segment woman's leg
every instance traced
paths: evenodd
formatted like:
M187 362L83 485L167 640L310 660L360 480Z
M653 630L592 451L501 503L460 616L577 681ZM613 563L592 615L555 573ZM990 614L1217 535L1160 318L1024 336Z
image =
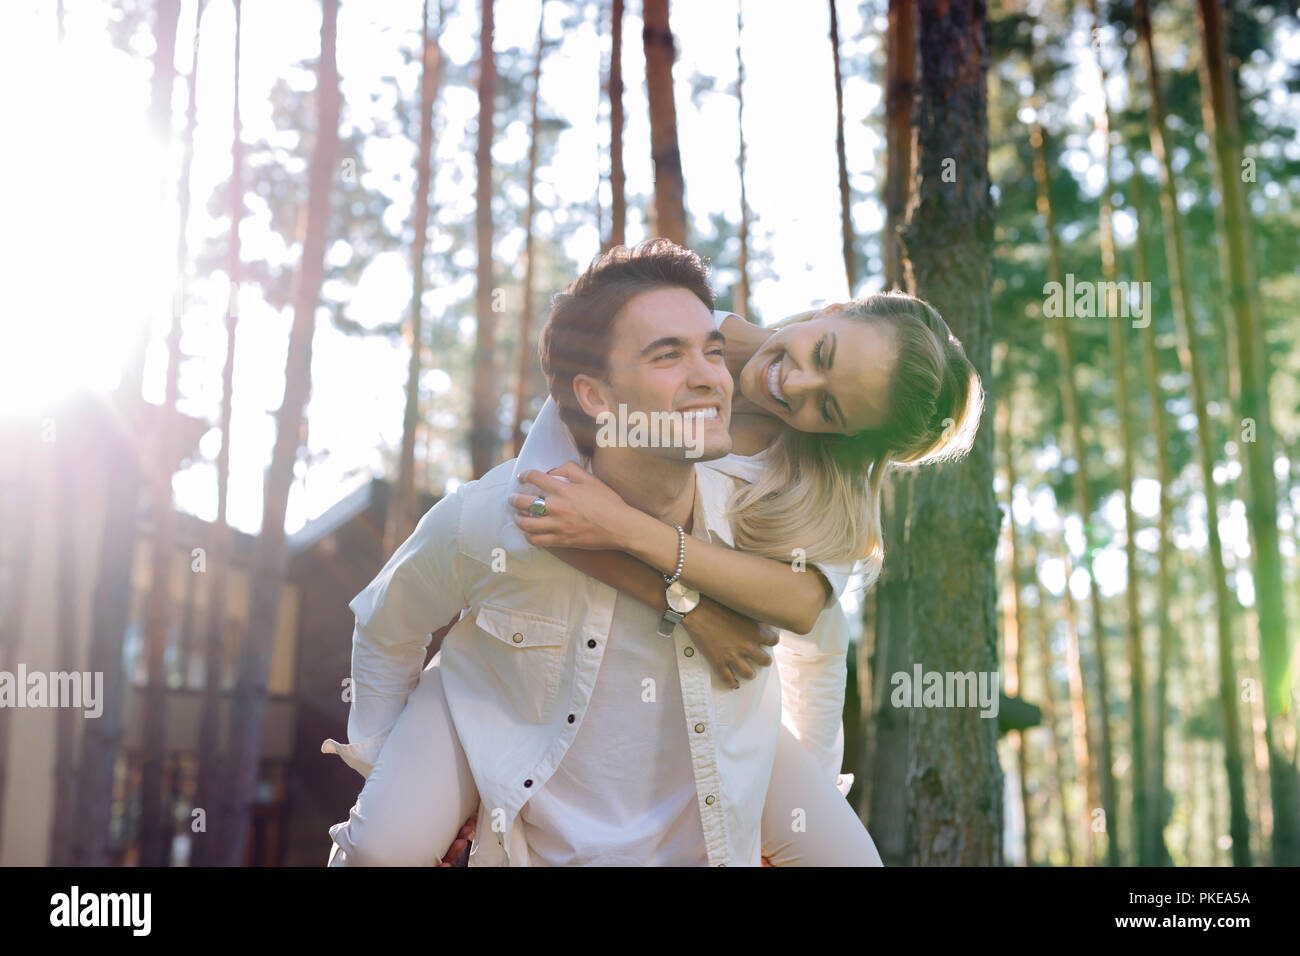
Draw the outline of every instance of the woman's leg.
M762 854L775 866L883 866L882 861L872 839L846 799L826 776L824 771L783 724L780 729L777 752L762 817Z
M334 844L328 866L437 866L468 817L475 813L480 800L464 753L456 734L442 686L440 667L426 667L380 753L347 821L329 828Z

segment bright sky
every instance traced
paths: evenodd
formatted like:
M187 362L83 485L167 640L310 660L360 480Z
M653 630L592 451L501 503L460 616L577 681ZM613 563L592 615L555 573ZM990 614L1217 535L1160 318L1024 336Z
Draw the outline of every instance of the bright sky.
M40 414L75 388L111 389L142 316L153 320L145 398L162 402L165 361L163 335L176 273L174 193L163 194L164 160L146 127L151 40L130 55L114 50L105 32L106 0L67 0L67 36L62 50L56 42L52 2L12 0L0 38L0 80L10 92L0 103L0 126L31 132L32 148L0 150L6 221L0 260L15 264L16 288L0 321L0 413ZM847 296L839 240L832 69L826 4L809 3L794 17L785 4L745 3L747 181L757 247L768 250L778 280L759 281L752 294L756 314L766 321ZM291 533L381 470L380 449L399 443L407 357L399 346L341 335L320 311L313 351L309 469L300 460L289 503L287 529ZM738 223L735 99L727 93L736 76L734 2L678 3L671 10L679 54L673 75L688 208L700 220L717 211ZM229 517L233 526L254 534L260 527L262 475L270 460L291 315L271 309L252 286L239 296ZM539 194L573 206L572 215L589 220L609 131L596 127L601 57L609 42L590 22L564 36L543 64L542 98L572 124L557 144L558 163L540 170ZM415 93L418 67L403 65L397 48L417 44L421 0L345 0L340 13L338 54L347 122L366 125L369 111L392 112L380 78L395 74L408 96ZM269 92L280 75L309 90L315 78L293 65L318 56L320 12L317 0L244 1L241 109L246 143L274 136ZM225 219L209 217L203 203L229 173L233 8L229 0L209 0L203 20L190 246L225 235ZM217 422L224 357L226 277L194 276L183 320L182 411ZM880 88L867 76L845 76L846 137L859 235L881 228L874 164L879 124L863 122L879 107ZM628 192L649 193L652 178L638 3L632 2L623 29ZM326 288L326 298L348 301L348 316L369 325L392 322L407 310L411 278L404 251L373 258L356 288ZM414 144L369 140L357 171L393 199L384 219L394 228L411 216ZM473 216L473 157L460 137L444 135L439 141L434 203L448 215ZM300 253L271 232L264 202L254 196L240 233L244 257L292 265ZM532 50L539 0L497 0L495 47ZM215 466L201 462L174 476L177 506L212 521L216 508ZM869 55L878 70L884 19L863 24L856 3L840 3L842 56ZM478 3L460 0L444 29L443 50L456 63L477 58ZM451 129L473 130L478 106L472 90L445 88L436 107ZM182 77L190 70L196 0L184 0L176 61ZM502 130L493 154L504 163L520 158L528 146L522 123ZM456 478L465 450L434 442L435 483ZM569 244L575 275L599 248L592 221ZM517 264L522 238L517 229L498 233L497 262ZM694 73L716 76L719 92L692 102L689 84ZM429 291L428 314L466 293L472 285ZM547 36L559 39L563 3L547 7ZM644 216L632 208L627 241L647 236ZM447 373L432 368L425 381L437 393L451 387ZM175 125L180 130L186 103L185 83L174 90ZM220 437L214 427L200 443L203 456L214 459ZM1117 591L1122 581L1122 552L1118 569L1100 568ZM1069 109L1078 123L1091 98L1081 96ZM880 287L873 275L856 292Z

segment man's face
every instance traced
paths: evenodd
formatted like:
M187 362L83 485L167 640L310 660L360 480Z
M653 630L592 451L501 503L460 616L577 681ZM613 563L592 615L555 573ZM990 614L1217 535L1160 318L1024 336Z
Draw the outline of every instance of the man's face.
M715 326L710 311L695 295L680 287L651 290L631 298L614 319L606 381L583 375L575 377L574 390L581 405L602 427L597 436L597 445L607 445L610 434L633 438L618 443L642 453L671 459L710 460L730 454L732 444L729 429L733 382L724 362L723 337ZM634 437L637 421L649 425L649 441L639 441ZM671 425L673 441L654 441L655 430L662 439ZM629 422L627 430L618 430L619 415Z

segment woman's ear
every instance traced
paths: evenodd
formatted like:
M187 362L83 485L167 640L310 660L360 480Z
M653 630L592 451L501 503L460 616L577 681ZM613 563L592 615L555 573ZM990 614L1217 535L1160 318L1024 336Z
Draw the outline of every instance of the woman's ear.
M583 412L593 419L599 421L602 412L614 413L610 405L611 398L608 383L587 374L577 374L573 380L573 389L576 400Z

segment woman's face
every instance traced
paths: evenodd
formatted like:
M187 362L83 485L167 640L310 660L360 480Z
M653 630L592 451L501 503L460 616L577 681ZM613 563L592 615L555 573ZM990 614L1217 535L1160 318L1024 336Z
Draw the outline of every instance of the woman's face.
M890 406L889 388L898 356L896 333L888 323L844 316L833 311L825 311L812 318L776 330L742 368L737 384L745 397L764 412L803 432L853 434L882 425Z

